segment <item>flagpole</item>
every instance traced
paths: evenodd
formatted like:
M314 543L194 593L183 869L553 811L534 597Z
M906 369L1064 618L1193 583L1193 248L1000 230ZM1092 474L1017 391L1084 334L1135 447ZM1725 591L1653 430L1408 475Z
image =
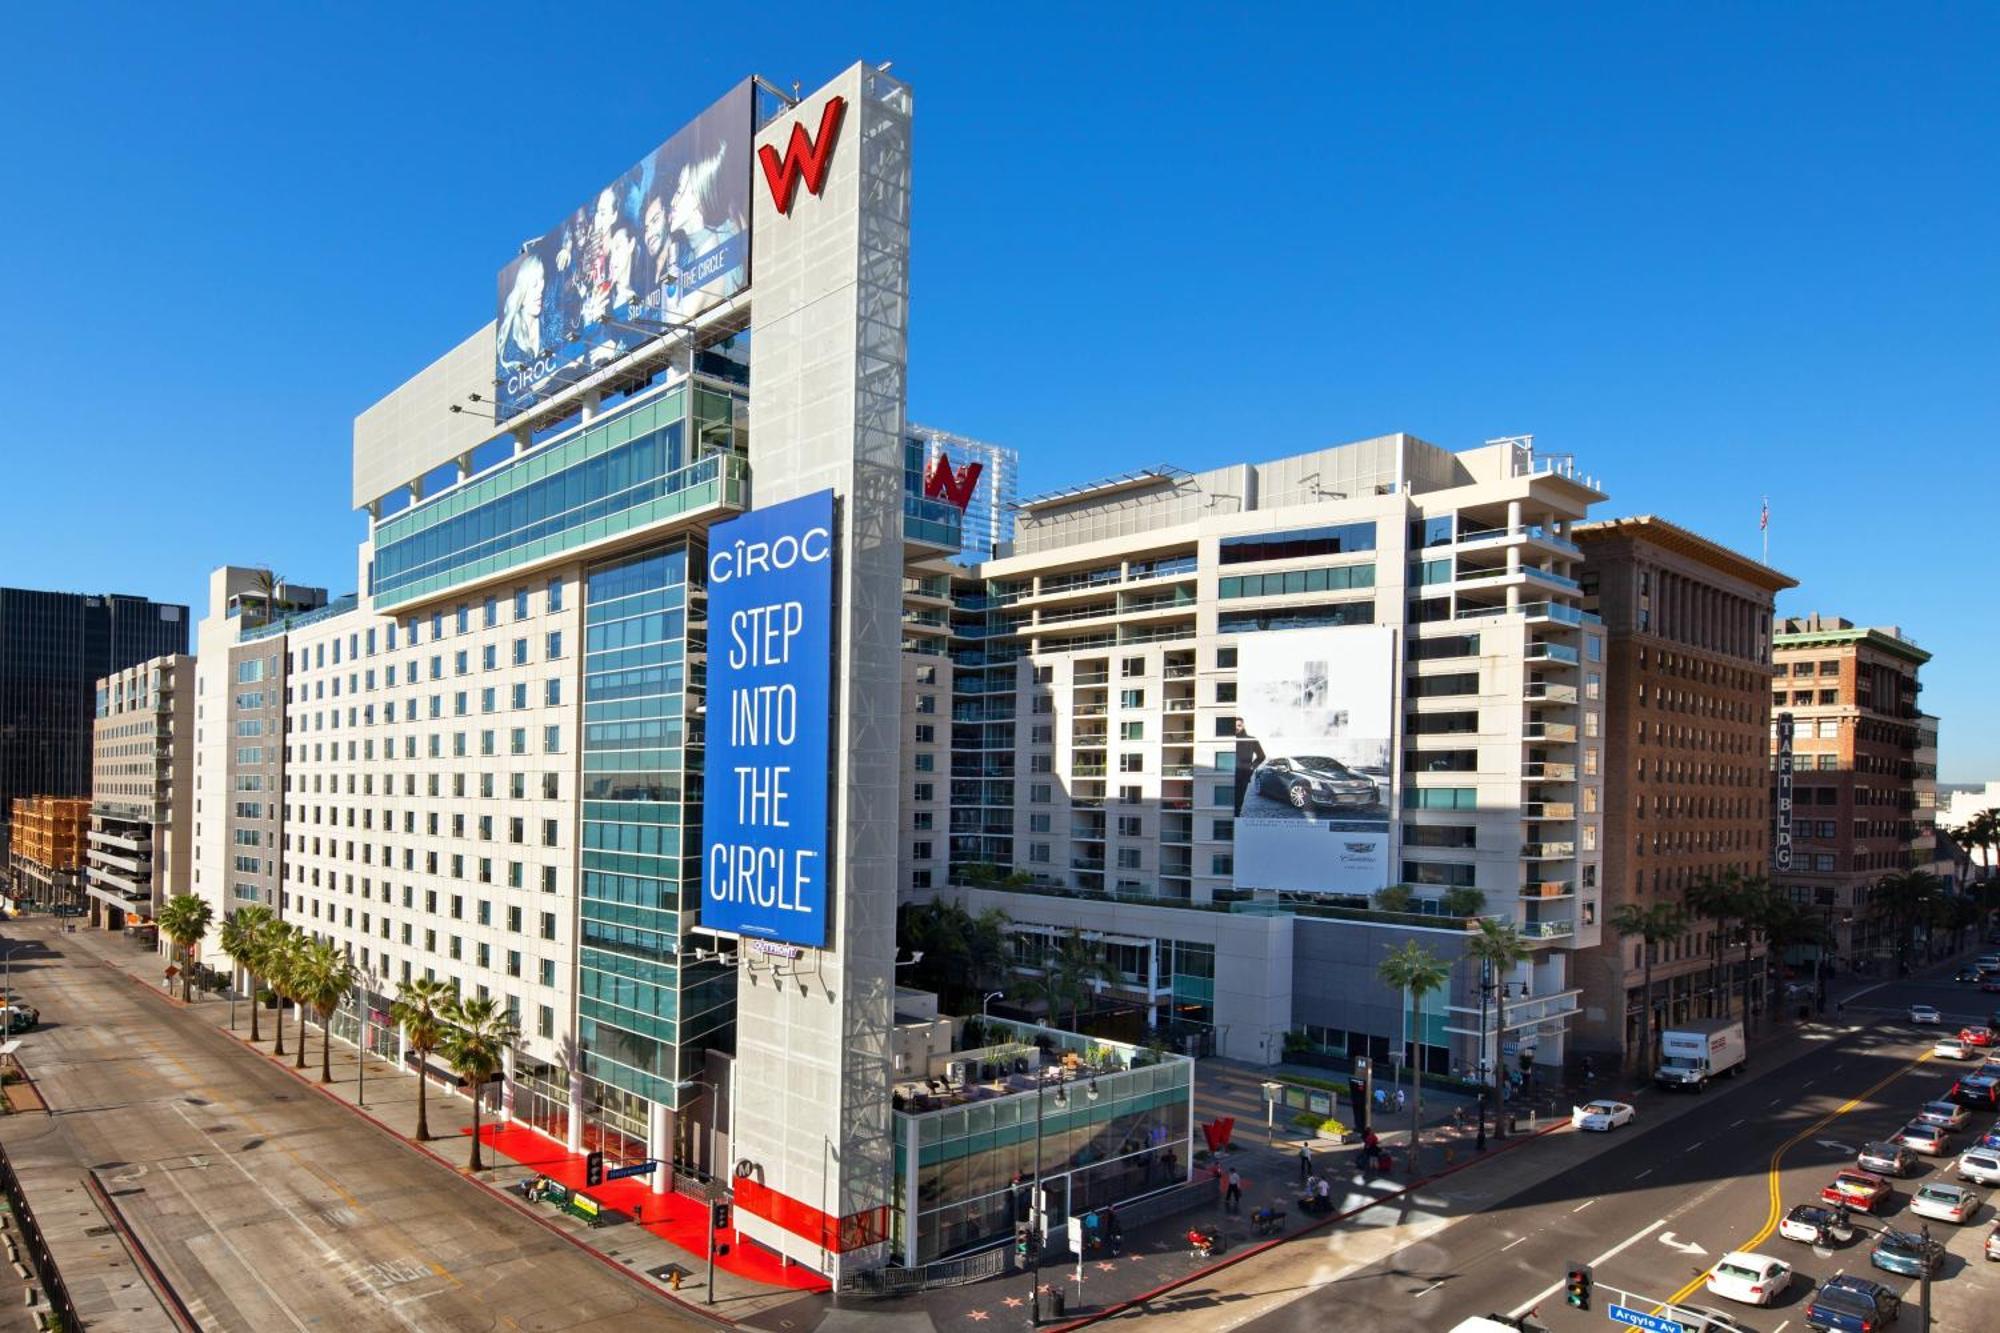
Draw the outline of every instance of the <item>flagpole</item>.
M1762 510L1760 516L1760 528L1762 540L1762 557L1761 562L1767 566L1769 562L1769 545L1768 522L1769 518L1768 495L1763 498Z

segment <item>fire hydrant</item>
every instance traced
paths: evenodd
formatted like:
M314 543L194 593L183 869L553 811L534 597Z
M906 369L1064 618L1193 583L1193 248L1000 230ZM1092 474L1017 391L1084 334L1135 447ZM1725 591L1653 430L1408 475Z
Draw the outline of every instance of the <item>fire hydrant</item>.
M670 1289L674 1291L680 1290L682 1281L682 1270L676 1266L670 1270L669 1279Z

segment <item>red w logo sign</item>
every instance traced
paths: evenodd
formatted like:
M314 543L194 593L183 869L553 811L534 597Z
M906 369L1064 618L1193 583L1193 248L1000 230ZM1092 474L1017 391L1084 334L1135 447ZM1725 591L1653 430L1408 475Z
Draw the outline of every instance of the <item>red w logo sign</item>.
M758 149L758 155L776 206L781 213L789 215L799 181L803 180L809 192L815 196L820 195L832 149L844 115L845 100L837 96L829 99L823 109L817 141L809 139L800 122L794 121L783 160L770 144Z
M924 490L927 498L945 500L962 511L969 506L984 466L978 461L971 462L955 472L948 458L940 452L935 461L931 471L925 482Z

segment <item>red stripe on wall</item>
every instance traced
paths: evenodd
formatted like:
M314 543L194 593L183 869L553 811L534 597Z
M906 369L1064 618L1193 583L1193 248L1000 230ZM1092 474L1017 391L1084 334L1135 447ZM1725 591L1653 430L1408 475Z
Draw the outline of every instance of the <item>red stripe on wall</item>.
M734 1205L824 1249L837 1253L866 1247L887 1240L889 1209L885 1207L867 1210L838 1220L810 1205L794 1199L764 1185L753 1177L745 1176L734 1181Z

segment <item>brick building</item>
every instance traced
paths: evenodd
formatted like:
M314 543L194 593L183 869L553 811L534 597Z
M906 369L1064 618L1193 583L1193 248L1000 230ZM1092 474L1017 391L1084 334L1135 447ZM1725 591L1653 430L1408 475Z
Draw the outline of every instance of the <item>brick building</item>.
M1767 873L1770 830L1768 751L1773 605L1776 592L1796 586L1796 580L1663 519L1643 516L1576 525L1572 535L1584 553L1585 606L1602 616L1607 636L1604 861L1606 922L1624 904L1683 903L1689 887L1705 878ZM1711 956L1713 921L1692 918L1686 935L1657 944L1652 977L1664 1021L1743 1010L1746 987L1752 1004L1761 1003L1761 968L1745 978L1742 948L1730 944L1718 975ZM1608 932L1578 967L1584 1014L1578 1047L1620 1059L1643 1048L1645 962L1643 941Z

